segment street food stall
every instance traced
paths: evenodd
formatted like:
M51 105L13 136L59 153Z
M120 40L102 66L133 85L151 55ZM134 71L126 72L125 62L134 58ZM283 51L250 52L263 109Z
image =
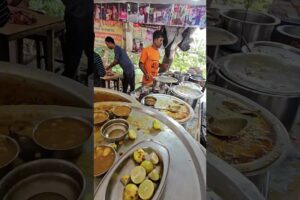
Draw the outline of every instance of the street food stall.
M141 85L141 72L138 68L138 58L142 48L152 44L152 33L162 27L167 27L171 34L173 30L178 31L179 38L175 39L175 35L167 37L174 41L174 46L166 44L162 52L169 51L191 36L184 38L180 35L187 29L196 29L200 31L202 37L205 41L205 14L202 9L205 9L205 2L188 1L185 5L181 5L179 1L158 2L154 1L149 2L133 1L126 4L122 1L115 2L105 1L95 1L96 12L95 21L96 38L95 48L102 57L104 65L109 62L110 52L101 45L107 35L115 38L116 43L125 49L130 58L136 66L136 89L129 94L121 93L115 83L106 88L94 87L94 185L95 193L94 199L179 199L206 199L206 151L200 143L200 107L201 98L204 98L204 89L205 81L204 77L205 63L196 63L191 64L183 70L175 67L179 58L176 57L174 64L169 63L169 70L158 74L151 84ZM184 12L184 8L197 11L196 17L200 17L198 22L192 20L192 13ZM107 80L121 71L110 71L103 79ZM176 10L180 11L177 16L168 15L168 10ZM146 12L148 17L139 17L138 10ZM127 9L127 17L120 19L122 12ZM182 187L183 182L192 183L187 187ZM163 53L162 58L168 56ZM205 53L201 58L205 60ZM180 57L182 64L185 61ZM188 49L184 53L189 54ZM184 59L190 59L187 55ZM192 21L188 22L189 16ZM165 20L170 18L175 20ZM123 28L118 27L122 24Z

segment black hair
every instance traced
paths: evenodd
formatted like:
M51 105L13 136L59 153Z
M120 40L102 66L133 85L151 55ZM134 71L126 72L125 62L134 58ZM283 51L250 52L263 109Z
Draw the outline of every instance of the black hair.
M109 43L115 44L115 42L113 38L109 36L105 38L105 41Z
M163 34L164 33L159 30L158 30L154 32L153 35L153 41L156 39L160 38L164 38Z

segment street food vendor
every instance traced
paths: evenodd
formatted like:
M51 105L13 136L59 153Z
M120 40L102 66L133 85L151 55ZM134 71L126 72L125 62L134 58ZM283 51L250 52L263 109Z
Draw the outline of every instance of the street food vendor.
M122 81L123 91L125 93L127 93L128 89L128 86L130 86L130 92L134 91L135 89L135 77L134 66L124 49L123 49L119 46L115 44L115 42L113 38L108 36L108 37L105 38L105 42L108 48L110 49L114 49L115 57L113 63L110 64L106 69L107 71L116 65L119 64L123 70L123 77Z
M159 50L163 43L163 33L160 31L155 31L153 34L153 42L151 46L147 47L142 50L139 62L139 66L144 75L143 77L142 84L145 85L151 85L153 82L153 78L157 76L158 76L159 67L160 68L167 68L166 64L161 64L159 63L160 59L160 55Z

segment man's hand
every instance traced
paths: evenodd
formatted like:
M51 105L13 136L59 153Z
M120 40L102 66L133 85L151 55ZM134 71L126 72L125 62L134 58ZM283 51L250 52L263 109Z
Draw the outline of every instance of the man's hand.
M154 77L153 76L149 74L145 74L145 78L146 80L150 80Z

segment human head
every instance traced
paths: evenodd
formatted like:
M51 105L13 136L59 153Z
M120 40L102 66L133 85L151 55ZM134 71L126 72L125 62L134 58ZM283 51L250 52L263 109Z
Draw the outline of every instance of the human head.
M139 8L139 12L141 15L144 14L144 9L145 8L141 7Z
M158 30L154 32L153 35L153 44L156 48L160 48L162 46L164 37L163 38L163 33L160 31Z
M115 46L115 42L113 38L109 36L105 38L105 42L108 48L110 49L114 49Z

